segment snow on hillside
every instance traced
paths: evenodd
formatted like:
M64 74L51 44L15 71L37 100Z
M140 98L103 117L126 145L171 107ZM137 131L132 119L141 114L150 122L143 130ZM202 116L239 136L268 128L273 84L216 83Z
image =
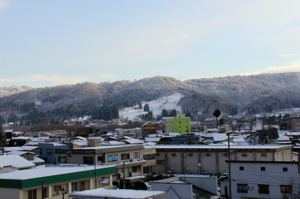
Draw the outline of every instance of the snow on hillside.
M152 111L154 117L156 117L161 114L163 108L164 109L169 110L176 109L177 113L182 111L181 106L178 105L178 103L182 97L185 97L180 93L174 93L174 94L160 98L156 100L146 102L142 102L143 108L145 104L148 104L149 106L150 111ZM119 115L120 119L126 119L134 121L135 120L141 120L140 116L147 113L142 109L139 109L138 105L135 106L122 109L119 111Z

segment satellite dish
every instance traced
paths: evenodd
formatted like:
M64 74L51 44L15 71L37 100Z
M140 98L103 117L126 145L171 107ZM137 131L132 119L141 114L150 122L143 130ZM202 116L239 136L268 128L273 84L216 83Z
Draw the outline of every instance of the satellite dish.
M221 115L221 111L218 109L216 109L213 113L213 115L217 118Z

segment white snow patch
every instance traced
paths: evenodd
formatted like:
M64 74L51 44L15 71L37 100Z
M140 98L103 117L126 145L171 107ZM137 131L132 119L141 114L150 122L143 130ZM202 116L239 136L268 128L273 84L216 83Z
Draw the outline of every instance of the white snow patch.
M160 116L163 109L170 110L174 109L178 112L182 112L182 108L178 104L178 103L182 97L185 97L180 93L174 93L174 94L160 98L156 100L146 102L142 102L143 107L146 104L150 105L149 106L150 111L152 111L154 117ZM119 115L120 119L125 119L134 121L139 120L141 120L140 116L141 116L147 113L148 112L144 112L143 108L142 109L139 109L138 105L135 106L122 109L119 111Z

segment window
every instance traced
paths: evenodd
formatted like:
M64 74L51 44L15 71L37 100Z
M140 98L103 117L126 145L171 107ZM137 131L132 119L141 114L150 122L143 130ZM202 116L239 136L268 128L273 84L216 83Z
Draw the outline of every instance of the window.
M113 162L118 161L118 155L114 154L115 155L108 155L107 158L108 163L109 162Z
M49 194L49 188L48 187L44 187L43 190L43 196L44 198L48 198L49 196L48 192Z
M71 186L72 190L72 192L75 191L79 190L78 189L77 182L72 182Z
M103 163L105 162L105 155L103 154L99 155L98 154L97 161Z
M258 193L263 194L269 194L269 185L263 184L259 184L258 187Z
M176 153L172 153L173 158L175 155L176 157Z
M66 163L66 157L58 157L58 163L62 163L62 164Z
M206 154L207 157L211 156L211 154L207 153Z
M36 199L36 190L35 189L33 190L28 190L28 199Z
M261 152L261 157L267 157L267 153L265 152Z
M248 184L237 184L237 192L242 193L248 193Z
M290 185L280 185L281 194L282 193L292 193L292 186Z
M260 170L262 171L266 171L266 167L261 167Z
M156 153L156 156L160 156L160 153Z
M47 150L47 154L50 155L52 155L52 150Z
M239 169L241 171L243 171L244 170L244 166L240 166Z
M287 172L288 170L288 168L287 167L283 167L282 170L283 172Z
M122 160L126 160L130 159L130 153L125 153L127 154L121 154L121 158Z
M147 154L149 155L144 155L143 158L145 160L152 160L156 159L155 156L155 154Z
M189 153L188 156L192 157L193 155L193 153Z
M84 156L83 159L83 164L94 164L94 160L93 157Z
M244 153L243 152L242 157L247 157L247 155L248 154Z
M60 194L60 191L62 191L62 186L60 185L56 185L52 188L54 189L53 194L53 196L56 196Z
M132 168L132 172L137 172L141 171L141 170L140 166L135 166L133 167Z
M136 159L140 158L139 152L135 152L134 155L134 159Z

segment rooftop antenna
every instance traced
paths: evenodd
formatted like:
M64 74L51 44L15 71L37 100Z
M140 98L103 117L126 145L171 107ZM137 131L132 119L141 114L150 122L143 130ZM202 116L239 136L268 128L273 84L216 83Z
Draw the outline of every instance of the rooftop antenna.
M4 150L5 143L5 139L6 141L5 136L3 130L2 123L0 123L0 137L1 141L0 139L1 145L1 155L4 155L5 153L5 148Z

